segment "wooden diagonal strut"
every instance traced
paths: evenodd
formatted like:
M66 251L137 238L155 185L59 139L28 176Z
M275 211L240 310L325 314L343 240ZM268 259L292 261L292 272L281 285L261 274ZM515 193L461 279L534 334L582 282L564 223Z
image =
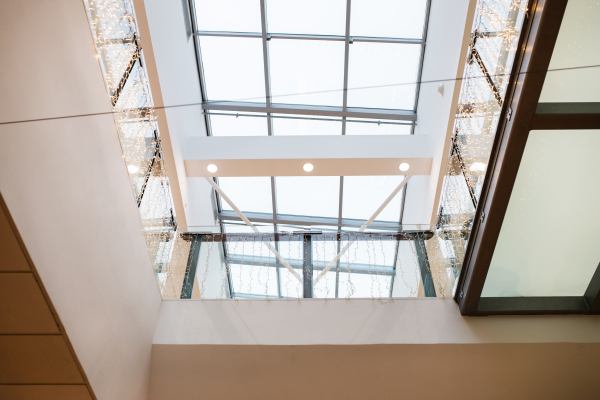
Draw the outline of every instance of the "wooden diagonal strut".
M210 177L204 177L207 181L221 196L234 210L243 221L256 233L260 233L256 227L252 224L227 196L217 184ZM266 242L261 241L276 257L288 270L293 276L297 278L299 282L302 282L302 278L298 274L297 272L293 270L289 264L271 244Z

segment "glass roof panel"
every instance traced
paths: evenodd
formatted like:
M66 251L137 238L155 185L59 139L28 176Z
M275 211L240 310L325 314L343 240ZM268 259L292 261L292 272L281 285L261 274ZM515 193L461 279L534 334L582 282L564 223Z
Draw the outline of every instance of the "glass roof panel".
M252 117L242 116L236 117L234 113L230 115L210 115L211 128L213 136L268 136L268 130L266 114L262 114L266 117Z
M305 136L306 135L341 135L342 127L341 121L332 120L332 121L304 119L273 118L273 134L278 136L289 135Z
M346 135L410 135L411 131L412 125L399 124L395 123L391 124L381 123L382 124L346 121ZM352 120L358 121L358 119L354 119Z
M421 45L359 42L355 42L350 46L348 80L348 107L362 107L413 110L416 92L416 83L421 49Z
M213 31L255 32L262 32L261 22L260 5L259 1L235 0L221 0L217 1L211 0L195 0L196 16L198 26L198 30Z
M368 220L378 208L400 183L404 177L402 176L348 176L344 178L343 190L342 217L345 218ZM402 194L400 191L379 215L375 220L382 221L399 222Z
M426 0L352 0L350 31L351 36L391 37L398 38L413 38L418 39L422 38L424 24L426 11Z
M205 80L208 100L240 100L264 102L265 98L264 69L262 43L262 39L229 37L201 37L200 42Z
M273 39L269 43L272 102L277 103L324 105L335 106L342 106L343 98L344 52L344 42L338 41Z
M219 180L219 186L223 191L242 212L261 212L272 213L271 181L270 177L221 177ZM233 210L225 201L221 199L221 206L223 210Z
M539 102L600 102L600 23L600 2L594 1L569 1L566 8L543 87Z
M317 0L306 0L295 2L287 0L268 0L267 8L268 24L268 32L273 33L306 34L333 35L345 35L346 5L346 0L331 0L327 1Z
M339 196L339 177L331 176L297 176L293 177L276 177L277 199L277 210L278 214L291 214L320 217L329 217L338 218Z
M482 297L560 296L583 296L598 266L600 255L598 240L600 233L600 209L597 205L600 194L600 187L597 183L600 169L596 154L600 144L600 130L535 130L530 132L504 218L482 292ZM568 190L562 190L560 182L568 182ZM578 234L559 234L567 229Z

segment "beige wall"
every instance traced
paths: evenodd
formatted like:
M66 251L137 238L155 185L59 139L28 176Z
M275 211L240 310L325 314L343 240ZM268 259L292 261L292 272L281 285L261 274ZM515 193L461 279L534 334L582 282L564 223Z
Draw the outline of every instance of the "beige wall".
M341 399L348 400L426 399L463 400L599 399L600 383L597 374L600 364L600 344L585 344L554 343L550 344L482 344L474 345L452 344L424 345L313 346L155 345L153 349L153 364L150 400L222 399L269 400Z
M454 300L435 298L413 298L381 301L375 300L244 300L164 301L154 341L150 393L150 400L225 399L433 399L596 399L600 389L597 372L600 367L600 316L522 316L462 317Z
M95 394L98 399L146 399L152 337L161 301L144 240L141 224L123 160L114 122L110 114L11 124L10 121L109 112L110 106L92 40L83 2L70 0L0 1L0 123L0 190L31 257Z

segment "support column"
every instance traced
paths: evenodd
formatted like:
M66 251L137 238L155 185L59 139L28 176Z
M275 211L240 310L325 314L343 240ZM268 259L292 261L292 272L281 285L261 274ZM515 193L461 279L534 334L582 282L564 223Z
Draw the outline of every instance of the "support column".
M312 234L305 234L303 238L303 298L313 298L313 274L312 251Z
M182 289L180 299L191 299L194 285L200 249L201 243L201 235L193 235L191 239L191 245L186 269L185 274L183 281Z
M414 238L414 243L418 259L419 267L421 275L421 279L424 293L425 297L436 297L436 293L434 284L431 272L428 258L425 243L421 235L417 234Z

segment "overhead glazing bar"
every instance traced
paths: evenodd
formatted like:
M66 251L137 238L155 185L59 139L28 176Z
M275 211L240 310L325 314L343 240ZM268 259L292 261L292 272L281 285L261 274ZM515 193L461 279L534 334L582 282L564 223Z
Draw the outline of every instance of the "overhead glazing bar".
M346 35L323 35L301 34L293 34L269 33L265 40L276 39L309 40L342 41L346 40ZM421 39L396 38L382 37L352 36L349 38L351 42L361 42L384 43L411 44L421 44L425 41ZM237 37L244 38L262 38L262 32L239 32L217 31L196 31L194 35L199 36Z
M265 113L294 114L337 117L356 118L365 118L395 120L410 121L417 121L417 114L411 110L401 110L385 109L367 108L349 107L344 111L343 107L284 104L283 103L267 105L266 103L260 102L213 101L202 103L202 110Z

